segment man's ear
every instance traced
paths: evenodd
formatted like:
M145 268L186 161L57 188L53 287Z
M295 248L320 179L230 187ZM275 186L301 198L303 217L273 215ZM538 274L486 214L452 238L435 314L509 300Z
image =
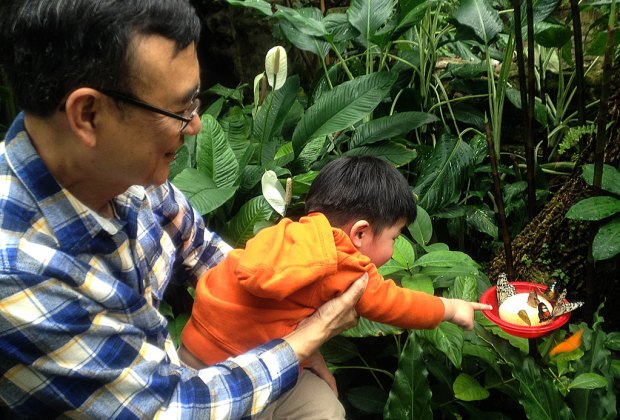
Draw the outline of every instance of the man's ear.
M371 227L369 223L365 220L359 220L354 222L349 231L349 236L354 245L358 249L362 247L364 243L371 237Z
M102 108L103 94L92 88L78 88L70 93L67 98L65 104L65 112L67 116L67 121L71 129L78 138L83 142L86 147L95 147L97 142L96 123L98 115Z

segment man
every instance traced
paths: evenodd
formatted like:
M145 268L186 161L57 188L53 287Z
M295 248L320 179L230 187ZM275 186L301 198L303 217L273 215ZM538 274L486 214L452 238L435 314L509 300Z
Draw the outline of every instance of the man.
M228 248L217 235L210 233L182 194L167 181L168 167L184 135L195 135L200 129L198 110L199 68L195 52L200 22L186 0L19 0L4 9L0 43L4 65L23 113L16 118L0 148L0 333L0 408L14 417L151 418L157 416L215 418L237 418L256 414L295 384L300 362L312 355L324 341L355 323L354 305L366 284L361 279L339 298L327 303L284 340L275 340L234 359L200 371L180 366L163 318L156 309L170 280L189 282L221 260ZM329 376L321 358L311 357L319 374Z

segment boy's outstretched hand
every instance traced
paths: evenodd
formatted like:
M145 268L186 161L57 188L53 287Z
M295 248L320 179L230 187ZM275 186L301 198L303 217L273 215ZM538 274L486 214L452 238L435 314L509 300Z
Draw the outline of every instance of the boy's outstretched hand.
M491 310L493 306L476 302L471 302L459 299L449 299L441 297L441 299L444 304L445 311L444 316L444 321L452 322L466 330L472 330L474 326L474 310Z

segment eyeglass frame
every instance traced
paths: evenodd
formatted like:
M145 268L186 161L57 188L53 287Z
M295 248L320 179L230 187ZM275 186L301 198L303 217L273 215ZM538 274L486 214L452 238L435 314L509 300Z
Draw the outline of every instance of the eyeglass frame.
M179 132L183 132L196 115L200 106L201 101L197 98L192 99L192 105L194 108L190 111L188 116L180 115L164 109L155 106L134 97L126 93L114 90L103 88L99 88L98 91L112 98L117 99L130 104L152 112L153 112L178 120L183 121Z

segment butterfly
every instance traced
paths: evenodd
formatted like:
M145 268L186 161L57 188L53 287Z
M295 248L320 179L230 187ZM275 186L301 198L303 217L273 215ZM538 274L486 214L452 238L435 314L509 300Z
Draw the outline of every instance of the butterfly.
M538 308L539 301L536 289L532 289L529 293L527 302L529 306L536 308Z
M498 306L502 304L505 300L512 296L516 294L516 288L507 281L507 277L505 273L501 273L498 278L496 287L497 297Z
M521 310L517 313L520 318L521 319L529 326L531 326L531 321L527 313L527 311L523 310Z
M580 301L573 302L569 302L565 300L565 294L566 296L565 290L560 296L552 312L552 317L558 317L562 315L572 311L582 306L585 303Z
M539 302L538 307L538 312L539 320L540 322L544 322L549 320L553 317L552 316L546 304L542 302Z
M568 338L554 347L549 353L550 356L553 356L559 353L563 353L570 352L577 349L581 344L581 337L584 331L580 329Z
M559 296L561 292L562 291L567 290L565 288L562 290L562 285L559 281L555 281L549 285L543 294L548 300L559 300Z

